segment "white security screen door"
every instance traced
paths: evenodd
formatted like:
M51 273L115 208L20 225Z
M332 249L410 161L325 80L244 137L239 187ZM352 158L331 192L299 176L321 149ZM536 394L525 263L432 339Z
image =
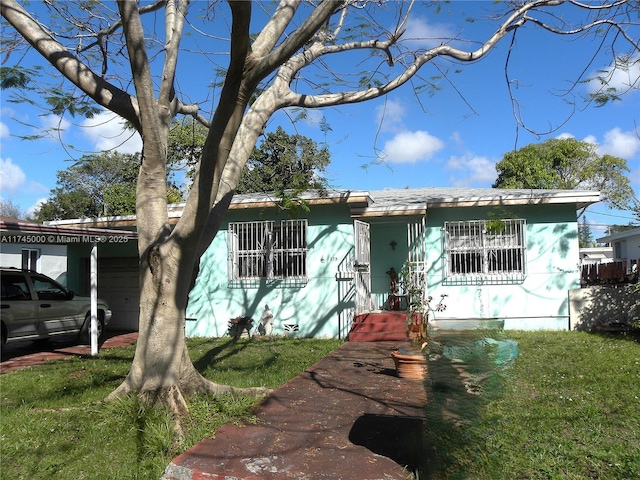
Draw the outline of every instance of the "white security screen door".
M408 242L408 273L411 277L411 283L419 288L421 292L421 304L426 306L427 290L426 247L426 217L423 217L420 221L407 224Z
M365 312L371 311L372 307L371 290L370 255L370 225L365 222L354 220L355 248L354 276L355 280L355 314L358 315Z

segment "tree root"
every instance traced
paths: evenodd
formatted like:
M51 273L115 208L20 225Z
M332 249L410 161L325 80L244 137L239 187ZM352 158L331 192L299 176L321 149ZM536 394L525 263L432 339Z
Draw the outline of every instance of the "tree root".
M111 393L106 397L105 401L112 401L125 396L135 394L147 405L162 405L167 407L173 419L176 438L176 443L182 443L185 437L183 421L189 414L189 409L185 398L200 393L214 397L223 394L236 394L260 397L268 395L272 390L264 387L251 387L245 388L228 385L218 384L207 379L199 373L190 360L185 346L180 361L179 375L175 376L173 380L168 380L168 376L159 381L157 376L152 379L146 378L143 373L144 369L136 368L135 360L131 370L123 382Z
M168 408L173 420L173 427L177 443L181 445L185 437L183 421L189 414L189 409L185 398L199 393L214 397L219 395L230 394L236 394L263 397L271 393L272 389L264 387L237 387L215 383L205 378L194 367L185 369L181 372L180 385L169 385L158 388L143 388L145 386L133 385L130 377L126 378L119 387L106 397L105 401L112 401L134 393L147 405L162 405Z

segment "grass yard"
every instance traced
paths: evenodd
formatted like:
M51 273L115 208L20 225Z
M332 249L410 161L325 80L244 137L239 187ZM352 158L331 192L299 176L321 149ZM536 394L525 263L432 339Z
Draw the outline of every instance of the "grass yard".
M612 479L640 479L640 345L638 338L606 336L574 332L506 332L505 336L518 342L519 356L514 364L503 369L494 369L490 375L480 375L482 388L478 391L450 379L458 376L455 365L442 359L430 362L426 429L428 460L419 478L444 479Z
M214 432L221 424L253 419L252 408L256 401L254 397L227 395L216 398L198 397L189 400L191 418L186 422L187 436L183 445L175 445L170 416L163 408L150 408L140 403L135 396L111 403L101 401L126 377L135 347L103 350L96 358L78 358L46 363L40 366L0 375L0 479L158 479L168 464L175 456ZM235 341L227 339L191 339L187 341L193 363L206 377L216 382L230 384L241 387L256 386L278 387L335 349L342 341L277 338L259 341L247 340Z
M429 364L428 397L423 468L415 476L420 479L640 479L640 343L631 337L612 337L573 332L506 332L505 336L518 342L519 355L513 365L498 370L483 355L469 359L465 367L436 356ZM118 385L127 373L133 354L133 347L102 351L98 357L52 362L33 368L0 375L0 479L157 479L175 456L228 422L251 421L255 398L239 396L199 397L190 399L190 413L185 444L175 445L170 417L164 409L144 407L134 396L107 405L101 400ZM278 387L337 347L341 341L281 339L266 340L190 339L188 343L193 361L208 379L233 385ZM466 385L459 380L464 372Z

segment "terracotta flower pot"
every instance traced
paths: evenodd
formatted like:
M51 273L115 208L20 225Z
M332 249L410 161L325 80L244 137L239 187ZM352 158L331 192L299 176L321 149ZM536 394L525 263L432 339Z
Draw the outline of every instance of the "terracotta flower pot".
M395 351L392 354L398 376L402 378L413 380L423 380L426 378L427 366L425 357L422 352L407 352Z

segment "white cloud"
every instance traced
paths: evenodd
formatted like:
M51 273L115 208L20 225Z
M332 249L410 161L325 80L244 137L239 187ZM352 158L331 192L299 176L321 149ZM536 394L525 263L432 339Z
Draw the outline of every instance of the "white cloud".
M26 210L27 215L30 216L34 214L41 206L44 203L49 199L45 197L39 199L32 205Z
M455 186L459 187L482 184L493 183L497 177L497 173L495 169L495 163L487 158L470 154L466 154L461 156L452 156L447 163L447 169L459 172L454 176L450 178L451 183Z
M436 152L444 147L444 143L439 139L431 135L425 131L418 130L413 132L407 131L399 133L391 140L385 143L383 150L387 161L394 163L412 163L429 160Z
M305 114L305 120L307 124L311 126L318 125L324 120L324 114L322 110L318 109L306 109Z
M604 138L604 143L599 145L598 152L600 155L607 154L629 160L636 156L636 155L640 150L640 139L636 133L632 131L623 132L620 128L617 127L605 133Z
M450 141L451 139L452 143L458 146L463 146L464 144L464 140L463 142L462 136L459 131L454 131L450 136Z
M17 164L16 166L10 158L4 159L0 158L0 189L3 193L7 192L12 193L21 189L25 182L26 176L22 169Z
M409 48L422 48L427 49L432 48L444 43L457 36L450 26L443 24L435 24L429 23L425 18L418 16L408 18L406 26L406 30L402 38L405 42L410 43Z
M589 82L587 86L589 93L595 93L602 90L607 90L611 88L615 89L618 93L623 93L629 90L635 85L636 90L640 82L640 56L636 56L629 60L628 64L610 65L602 70L602 72L592 73L591 77L600 77L607 83L603 85L599 79L595 78Z
M62 117L55 115L48 115L41 118L41 122L43 129L48 130L59 130L61 133L65 131L71 126L70 122Z
M5 138L9 137L9 129L7 125L3 122L0 121L0 138Z
M622 131L618 126L604 133L604 141L601 143L595 135L588 135L582 139L582 141L596 145L598 154L603 155L607 154L629 160L633 159L640 151L640 139L638 135L635 131ZM557 136L558 139L564 139L575 138L575 136L569 133L563 133Z
M576 137L572 134L568 133L564 132L566 133L562 133L555 138L562 140L567 139L572 139ZM585 141L587 141L586 138Z
M124 126L124 120L120 117L110 112L105 112L88 119L84 120L82 124L83 129L82 131L85 136L93 144L92 148L98 151L115 150L121 153L134 153L142 151L142 142L140 136L135 132L131 130L126 130Z

